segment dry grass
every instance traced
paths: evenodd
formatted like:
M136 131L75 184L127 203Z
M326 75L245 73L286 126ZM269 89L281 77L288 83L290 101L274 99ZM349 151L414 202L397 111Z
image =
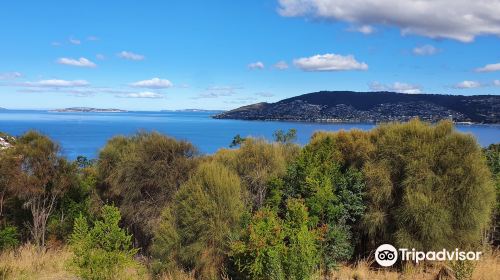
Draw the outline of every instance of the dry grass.
M71 253L66 249L53 249L46 252L38 252L33 245L26 244L14 251L4 252L0 255L0 280L8 279L19 280L29 280L33 279L48 280L53 280L76 279L76 277L66 269L66 263L71 257Z
M10 279L17 280L29 280L33 279L48 280L74 280L79 279L68 269L67 264L72 254L67 248L63 247L59 249L51 249L43 253L37 252L34 246L28 244L22 246L15 251L0 253L0 280ZM364 260L358 262L354 265L346 265L331 273L331 279L348 280L435 280L442 267L449 268L445 263L421 264L417 266L410 264L405 265L402 271L398 271L389 269L374 269L371 265L371 261ZM486 253L482 260L476 263L472 279L477 280L495 280L500 279L500 251L496 251ZM158 280L195 280L193 273L182 272L178 270L166 273ZM141 279L151 279L150 275L142 275ZM130 271L129 275L135 274L135 271ZM318 275L315 279L322 279Z

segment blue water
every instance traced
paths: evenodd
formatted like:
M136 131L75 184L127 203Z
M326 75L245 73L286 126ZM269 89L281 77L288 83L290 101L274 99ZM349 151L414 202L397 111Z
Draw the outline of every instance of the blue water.
M375 125L369 124L331 124L292 122L275 122L228 120L219 120L210 118L210 113L198 112L137 112L115 113L61 113L42 111L7 110L9 111L0 111L0 131L15 135L20 135L31 128L48 135L61 145L63 154L69 158L73 159L80 155L95 158L108 139L116 135L129 135L141 130L150 131L157 131L179 139L191 141L203 153L212 153L223 147L227 147L235 135L263 137L271 140L273 132L279 129L287 130L291 128L297 129L299 143L306 144L314 131L323 130L337 131L342 129L346 130L356 128L365 130L370 129ZM474 134L482 146L500 142L500 125L458 125L457 128L461 131Z

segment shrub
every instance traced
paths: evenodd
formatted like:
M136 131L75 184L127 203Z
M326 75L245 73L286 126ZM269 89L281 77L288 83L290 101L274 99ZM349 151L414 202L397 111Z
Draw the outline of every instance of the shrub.
M414 248L425 251L444 249L465 248L478 246L482 236L482 232L488 224L495 196L490 174L480 148L473 136L456 132L451 122L441 122L435 125L426 124L416 120L407 123L382 125L371 131L371 140L376 148L363 169L368 189L368 209L364 219L364 228L367 233L372 248L383 243L390 243L397 247Z
M286 171L287 163L292 160L296 155L298 150L298 146L290 144L286 145L275 143L269 143L262 139L246 138L239 149L230 151L222 149L214 155L214 160L222 163L235 171L240 177L245 187L248 191L250 195L250 200L248 204L255 209L260 208L263 204L267 194L269 182L275 178L283 176Z
M171 206L164 210L159 226L155 233L152 251L154 257L167 268L171 267L176 264L189 269L194 269L198 278L205 279L218 278L222 272L230 238L239 231L240 222L244 211L243 192L239 177L233 172L219 163L209 162L200 165L194 175L180 188L173 201Z
M233 242L231 246L231 257L240 273L239 277L246 279L271 279L275 280L282 279L310 279L318 264L317 232L308 229L308 211L301 200L290 199L286 202L287 208L285 220L280 219L276 213L266 206L254 214L239 240Z
M17 228L13 226L7 226L1 229L0 230L0 251L12 248L18 245L19 243Z
M176 140L153 131L152 133L139 133L130 137L119 136L112 138L100 152L97 166L98 174L98 186L104 200L112 202L120 209L125 226L129 229L140 246L147 250L153 235L153 229L157 223L162 211L168 204L182 183L186 181L196 165L195 156L197 152L194 146L188 142Z
M365 189L364 179L360 171L356 168L356 164L350 164L344 157L342 152L347 145L344 140L346 133L317 133L308 145L304 147L295 161L290 165L286 174L282 180L275 180L272 185L269 198L267 203L277 209L284 209L283 204L290 198L302 198L309 211L309 226L322 234L320 250L321 262L325 271L330 269L339 262L350 258L354 249L354 245L352 241L353 236L351 229L361 217L364 211L363 197Z
M102 209L101 219L94 222L91 228L86 219L82 216L76 219L73 232L70 238L70 245L74 255L71 263L77 274L84 279L94 280L121 279L125 279L124 268L136 265L133 258L138 249L132 249L131 236L118 226L121 218L118 208L106 205Z

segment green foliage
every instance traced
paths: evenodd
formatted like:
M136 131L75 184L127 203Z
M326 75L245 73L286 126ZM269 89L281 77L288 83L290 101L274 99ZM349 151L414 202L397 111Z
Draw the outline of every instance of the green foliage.
M239 240L233 242L231 246L231 256L236 266L241 273L240 277L248 279L310 279L318 264L317 233L308 229L308 212L302 201L292 199L287 201L287 210L285 220L280 219L274 211L267 207L262 208L254 214Z
M195 156L197 152L193 145L184 141L178 141L158 133L139 133L130 137L119 136L112 138L100 152L97 166L98 174L98 186L103 200L112 202L119 207L123 217L124 223L133 234L140 246L146 249L149 245L153 234L153 230L161 214L161 210L168 204L181 184L187 180L196 165Z
M102 209L101 219L94 222L92 227L89 226L87 219L82 216L76 219L73 232L70 238L70 243L74 256L71 263L77 274L83 279L93 280L122 279L126 277L124 268L135 265L133 257L138 250L132 248L131 236L118 226L121 219L119 210L115 207L106 205Z
M0 251L8 249L15 247L19 244L19 236L17 230L17 228L13 226L7 226L1 229L0 230Z
M492 144L483 150L487 160L488 165L493 176L493 180L495 181L496 199L496 206L493 213L492 224L490 228L490 242L496 246L500 245L500 144Z
M240 134L237 134L233 139L229 146L231 148L240 146L246 139L246 138L241 137Z
M28 209L31 215L31 221L25 221L36 245L41 247L45 246L47 223L57 206L60 199L70 188L76 184L76 170L75 166L69 163L65 158L60 156L60 147L46 136L34 131L29 131L17 139L15 146L9 150L7 154L6 163L9 167L11 179L9 185L10 190L17 200L22 203L23 208Z
M282 130L281 129L274 132L273 135L274 140L279 143L286 144L293 143L297 138L297 130L293 128L291 129L289 129L286 133Z
M277 181L273 182L267 203L279 209L281 204L289 198L302 198L310 212L309 226L316 229L322 235L321 242L321 264L328 269L334 266L339 262L350 258L354 249L352 238L351 228L361 217L365 208L363 202L363 198L365 187L363 176L354 166L350 166L342 157L341 148L345 146L342 135L336 134L329 135L317 134L310 144L303 149L297 159L290 166L282 182Z
M433 126L414 120L407 123L382 125L371 131L371 138L375 148L369 160L363 169L368 189L368 209L364 219L364 228L373 247L383 243L393 244L397 247L416 248L420 250L436 250L444 248L465 248L478 246L481 240L482 232L488 224L494 199L494 192L490 174L479 146L473 136L455 132L450 122L441 122Z
M299 148L295 145L284 145L277 143L269 143L262 139L247 138L242 144L240 148L236 150L220 150L214 156L215 161L220 162L237 172L250 195L249 205L256 209L262 206L268 191L268 186L271 181L284 175L286 171L287 163L293 160L297 153Z
M239 231L240 222L244 211L243 192L239 178L235 173L219 163L214 162L202 163L194 175L180 188L173 201L171 207L165 209L156 232L152 248L152 254L159 262L165 264L165 268L171 267L173 262L189 269L194 269L198 278L205 279L213 279L219 277L225 261L225 255L228 250L228 240Z

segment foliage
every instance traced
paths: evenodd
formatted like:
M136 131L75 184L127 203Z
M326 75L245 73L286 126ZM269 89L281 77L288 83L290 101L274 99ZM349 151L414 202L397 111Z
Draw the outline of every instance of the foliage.
M490 228L490 242L496 246L500 245L500 144L492 144L483 150L487 160L488 165L493 176L495 182L496 198L496 207L495 207L492 219L492 224Z
M13 226L7 226L1 229L0 230L0 251L12 248L18 245L19 243L17 228Z
M198 278L207 279L217 278L220 274L225 261L225 256L228 246L228 241L239 229L240 221L244 211L243 192L239 178L235 173L219 163L209 162L200 165L194 175L180 188L173 201L172 206L164 210L161 221L155 235L152 251L154 257L168 266L173 262L190 269L194 269Z
M112 138L100 152L97 166L98 174L98 187L104 201L113 202L120 210L123 216L124 223L133 234L139 246L147 249L153 234L153 229L161 214L161 210L168 204L181 184L186 181L196 165L195 156L197 152L193 145L184 141L178 141L158 133L141 133L128 137L119 136Z
M237 134L233 139L229 146L231 148L239 146L247 139L242 137L241 138L240 134Z
M45 238L47 227L47 222L57 205L60 199L66 192L69 188L75 184L75 168L62 157L59 154L60 149L58 145L51 141L48 137L33 131L30 131L17 139L16 144L12 149L9 149L9 154L6 160L12 171L9 175L16 179L10 181L10 187L12 191L19 200L23 202L23 207L27 209L31 212L31 220L29 223L29 228L33 239L36 245L41 247L45 246Z
M231 246L231 257L242 274L239 276L249 279L309 279L317 267L318 261L317 233L308 229L308 211L301 200L292 199L287 201L287 211L285 219L280 219L274 211L267 207L262 208L254 214L239 240L233 242Z
M277 143L269 143L263 139L247 138L242 144L240 148L236 150L220 150L214 156L214 160L222 163L237 172L250 195L249 205L256 209L262 206L268 191L268 186L271 180L278 178L284 175L286 171L287 163L293 160L297 153L299 148L295 145L284 145Z
M282 130L281 129L274 132L273 135L274 140L279 143L286 144L293 143L297 138L297 130L293 128L291 129L289 129L286 133Z
M346 138L355 143L366 141L366 137L356 137L362 135L355 131L351 139L344 132L335 134L316 134L311 141L301 152L297 159L290 166L282 181L273 181L268 204L274 205L275 209L281 209L280 205L289 198L301 198L309 209L310 219L309 226L317 229L322 236L321 241L321 264L328 269L334 266L339 262L350 258L354 250L351 229L361 217L364 211L363 197L365 188L364 180L360 171L355 167L355 163L349 164L341 152L348 144Z
M490 174L479 146L473 136L456 132L451 122L441 122L435 125L424 124L416 119L407 123L382 125L371 131L371 137L375 150L363 169L368 189L368 208L363 224L371 246L387 243L400 247L416 248L420 250L435 250L445 248L467 248L479 245L483 231L488 224L494 199L494 192Z
M132 249L132 236L128 234L118 226L121 219L119 210L115 207L106 205L102 209L101 219L94 222L90 228L87 219L82 216L76 219L73 232L70 238L71 248L74 254L71 264L75 269L76 273L83 279L95 280L120 279L124 278L124 268L134 265L133 257L138 249Z

